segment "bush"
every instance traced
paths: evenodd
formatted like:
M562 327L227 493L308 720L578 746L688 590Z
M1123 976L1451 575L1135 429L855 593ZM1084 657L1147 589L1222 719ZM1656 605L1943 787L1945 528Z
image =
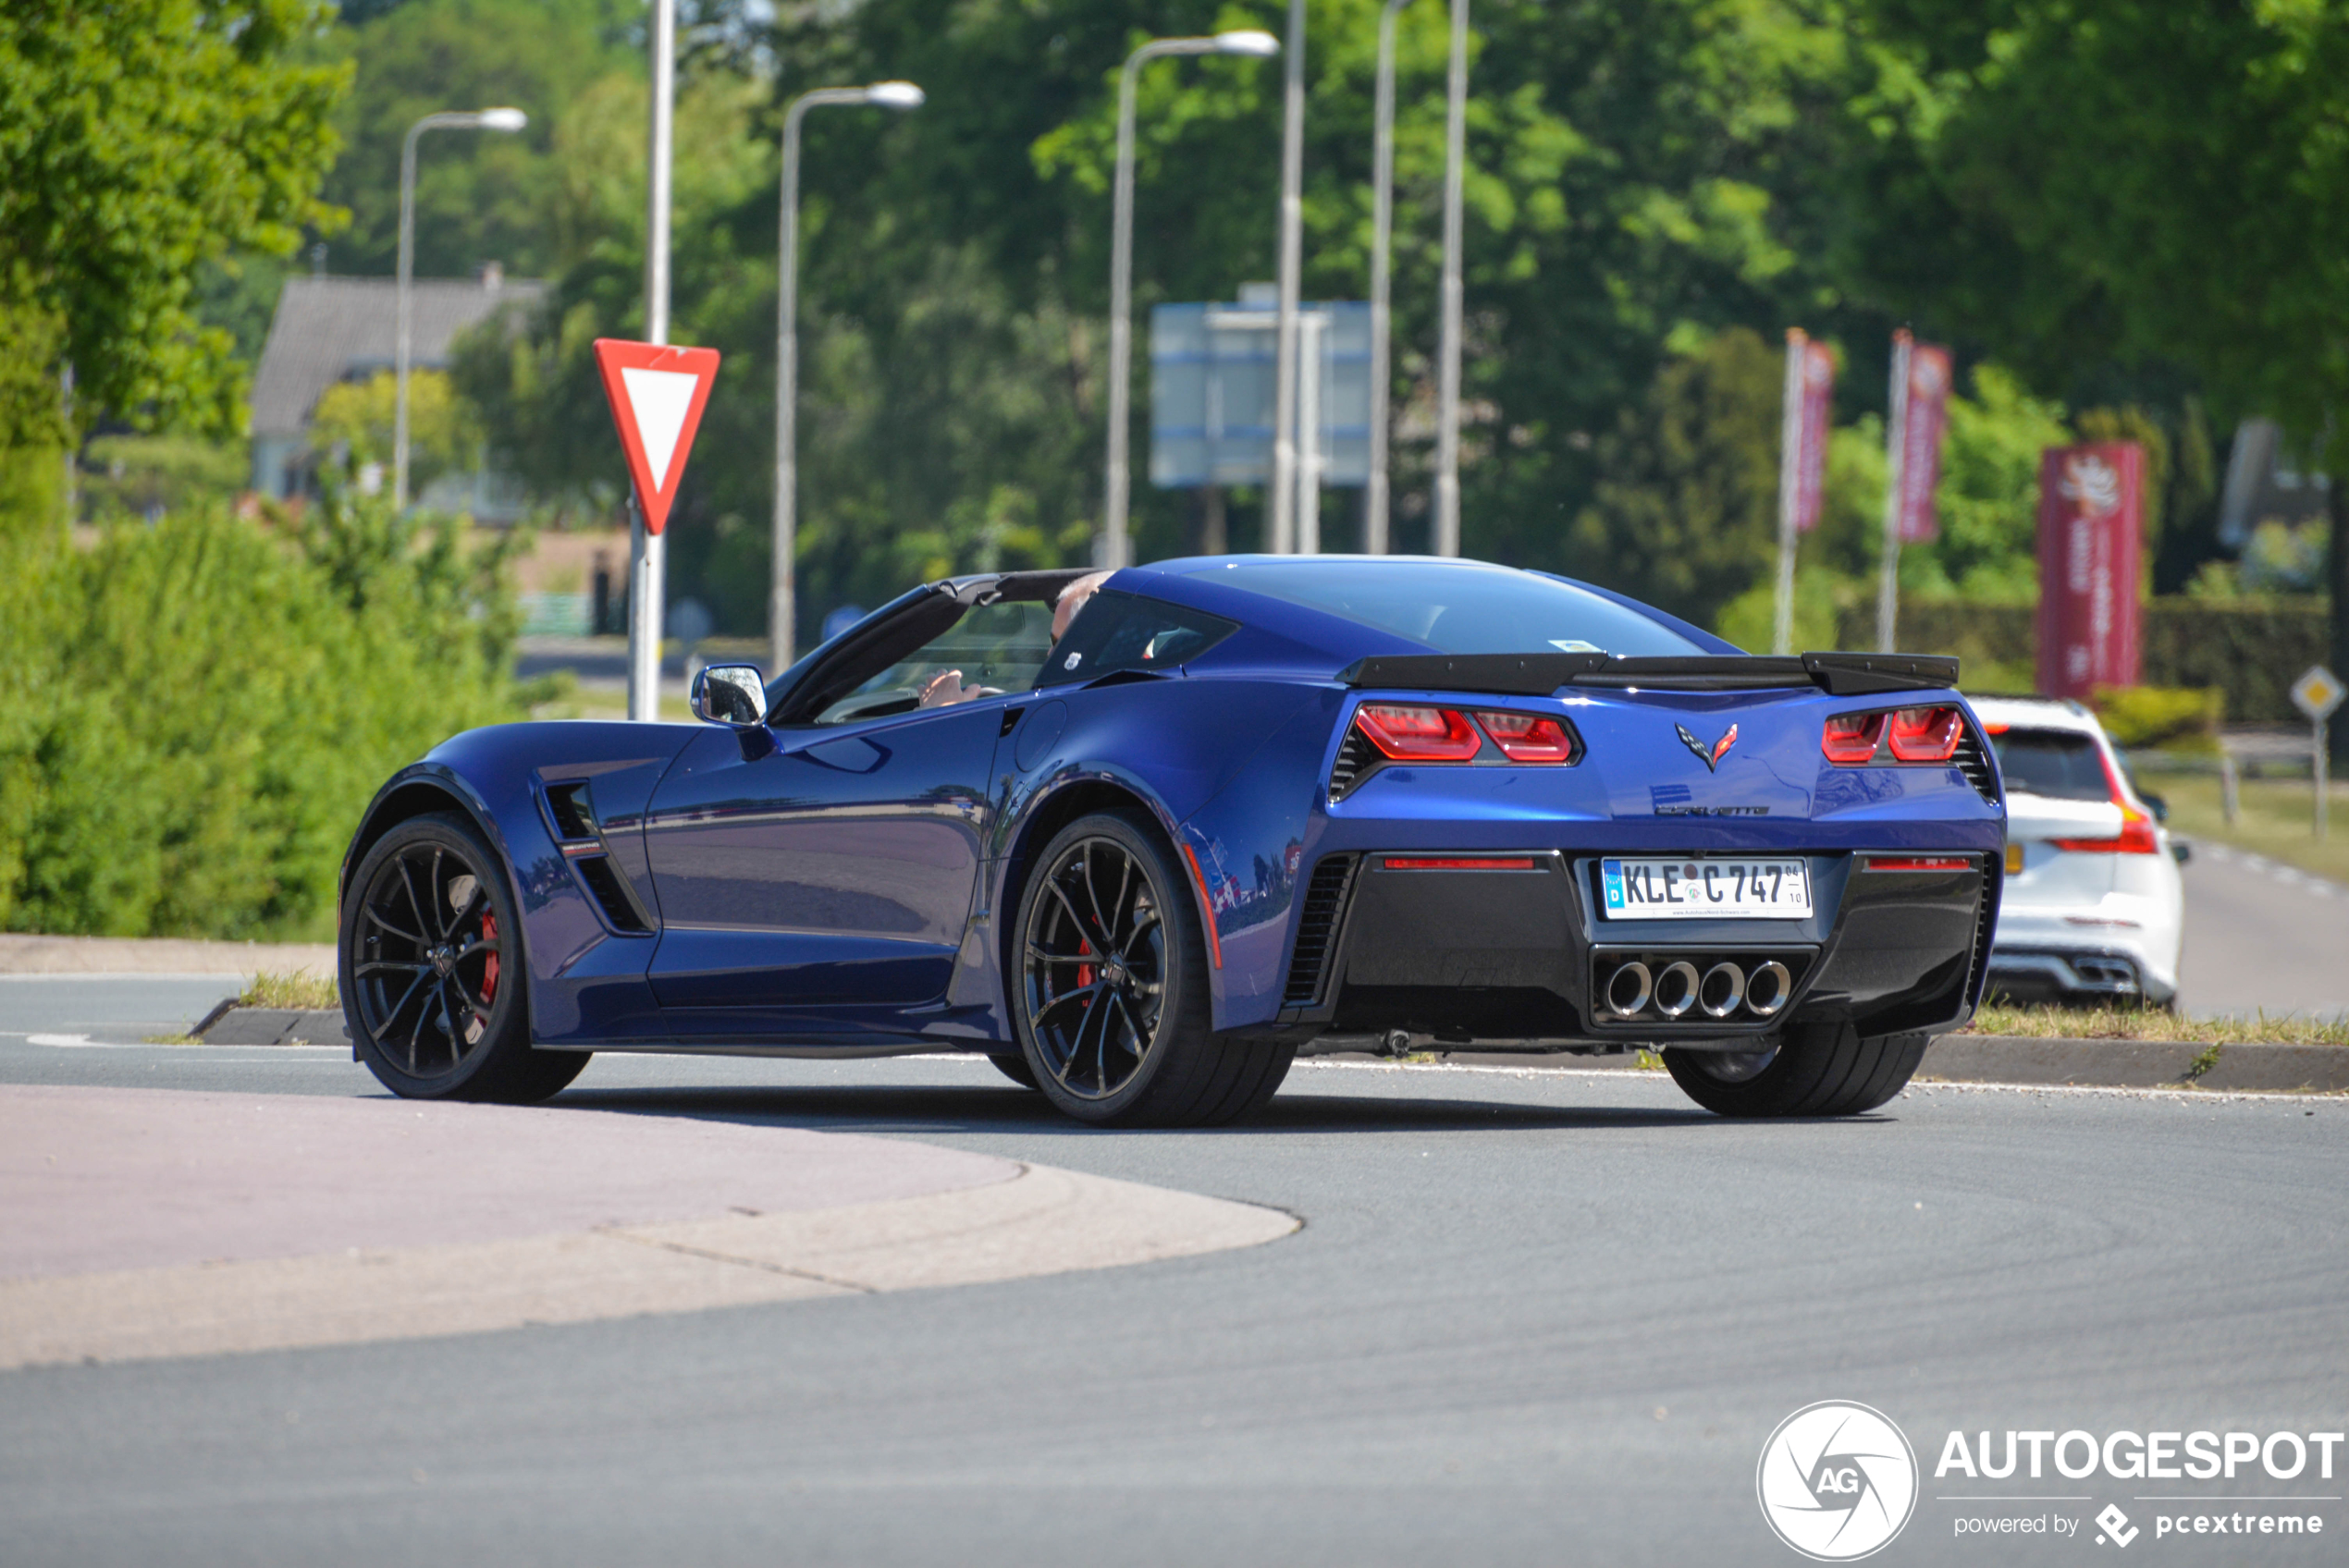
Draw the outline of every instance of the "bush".
M468 550L458 524L398 521L386 505L330 495L301 524L246 522L219 510L177 515L156 527L115 526L85 553L51 533L0 542L0 929L131 936L319 937L330 932L336 869L360 811L387 774L456 730L522 716L510 668L515 611L501 577L509 545Z
M2224 709L2223 692L2216 689L2187 689L2144 686L2130 688L2099 688L2092 703L2105 729L2116 744L2126 749L2158 746L2215 753Z

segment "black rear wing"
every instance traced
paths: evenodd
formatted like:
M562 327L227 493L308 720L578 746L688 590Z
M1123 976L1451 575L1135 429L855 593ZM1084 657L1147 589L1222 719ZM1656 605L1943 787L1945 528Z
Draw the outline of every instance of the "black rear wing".
M1681 691L1730 691L1814 686L1839 697L1952 688L1959 680L1959 659L1955 656L1823 653L1781 656L1749 655L1617 657L1598 653L1539 653L1535 654L1374 655L1357 660L1338 673L1337 680L1347 686L1433 691L1454 691L1524 696L1547 695L1566 686L1641 687Z

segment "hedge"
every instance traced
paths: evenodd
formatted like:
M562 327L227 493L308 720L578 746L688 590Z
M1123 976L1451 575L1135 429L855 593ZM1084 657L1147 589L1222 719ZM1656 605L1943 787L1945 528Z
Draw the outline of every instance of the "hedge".
M2160 596L2146 603L2141 626L2142 681L2150 686L2220 690L2229 721L2296 721L2299 717L2288 695L2289 686L2310 666L2330 656L2330 617L2323 598L2230 601ZM2035 611L2033 606L1904 600L1900 609L1900 643L1906 652L1954 653L1969 663L2035 664ZM1838 619L1842 647L1874 647L1873 604L1846 609Z
M453 522L404 523L381 504L330 497L296 527L201 513L110 528L91 549L77 548L48 529L0 540L0 929L72 934L319 938L331 932L336 869L360 811L385 777L457 729L523 716L510 672L514 614L501 579L506 549L472 550Z

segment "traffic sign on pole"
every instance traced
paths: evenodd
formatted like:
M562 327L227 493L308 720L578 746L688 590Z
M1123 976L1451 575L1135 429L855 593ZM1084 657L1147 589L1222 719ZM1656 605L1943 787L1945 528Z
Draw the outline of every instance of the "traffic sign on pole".
M2349 688L2327 668L2319 664L2307 669L2289 690L2293 701L2312 722L2312 770L2314 785L2314 834L2319 840L2327 837L2329 790L2329 718L2349 694Z
M721 357L716 349L662 346L625 340L598 339L593 344L596 361L647 531L657 535L662 532Z

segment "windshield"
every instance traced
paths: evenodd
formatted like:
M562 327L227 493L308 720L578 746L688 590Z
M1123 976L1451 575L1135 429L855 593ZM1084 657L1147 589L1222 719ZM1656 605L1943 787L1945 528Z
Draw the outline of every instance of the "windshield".
M1619 656L1679 656L1707 652L1639 612L1568 583L1509 569L1463 564L1322 559L1232 563L1199 573L1199 577L1330 613L1415 641L1441 653L1600 652Z
M2089 735L2072 731L2012 729L1992 736L2008 790L2060 800L2107 802L2112 800L2112 789L2105 772L2099 750Z

